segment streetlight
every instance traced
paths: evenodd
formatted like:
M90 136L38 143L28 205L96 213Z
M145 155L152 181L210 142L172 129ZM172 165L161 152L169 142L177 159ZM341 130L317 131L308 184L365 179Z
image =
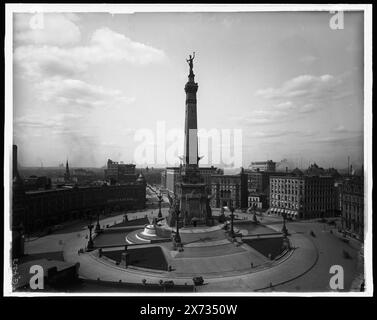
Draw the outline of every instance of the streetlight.
M256 205L257 204L253 203L253 214L254 212L253 217L253 222L256 223L258 222L256 214Z
M288 235L288 230L286 226L286 222L287 214L285 208L282 214L283 220L283 224L282 231L285 237L286 236Z
M101 211L97 210L97 221L95 229L95 232L98 233L101 231L100 223L99 222L100 212Z
M176 214L176 233L174 237L175 246L178 248L182 248L181 238L179 232L179 218L180 212L179 208L176 208L175 212Z
M161 206L162 198L163 198L161 193L157 196L159 200L158 201L159 210L158 214L158 218L162 218Z
M285 237L288 235L288 231L286 225L287 211L286 213L287 201L287 182L285 179L284 190L284 195L285 199L284 208L282 214L283 220L283 224L282 231Z
M92 234L92 230L94 226L93 225L91 220L91 216L90 219L90 221L88 226L89 232L89 238L88 242L87 247L88 250L92 250L94 245L93 243Z
M229 206L231 207L229 208L231 212L230 216L231 220L231 227L230 234L233 239L235 235L234 234L234 227L233 229L234 217L235 215L234 214L235 208L234 210L233 206Z

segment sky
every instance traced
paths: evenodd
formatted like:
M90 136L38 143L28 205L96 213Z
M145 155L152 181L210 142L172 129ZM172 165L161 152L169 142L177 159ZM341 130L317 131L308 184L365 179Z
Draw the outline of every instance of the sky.
M305 167L314 162L324 167L346 168L348 155L355 166L362 166L363 155L363 14L359 12L344 12L344 29L331 29L329 22L333 15L327 12L145 13L123 14L95 13L55 13L35 14L13 13L13 81L14 102L13 109L14 143L18 145L20 166L56 166L68 159L71 166L101 167L108 159L158 167L172 165L157 155L159 151L152 149L152 162L139 156L144 146L154 147L161 142L161 130L165 131L165 149L174 143L181 148L181 141L171 138L177 133L183 133L185 108L184 86L187 81L188 69L186 58L195 51L194 67L195 79L198 84L198 127L207 130L215 129L222 134L228 129L242 131L242 154L240 166L247 167L252 161L288 159L298 167Z

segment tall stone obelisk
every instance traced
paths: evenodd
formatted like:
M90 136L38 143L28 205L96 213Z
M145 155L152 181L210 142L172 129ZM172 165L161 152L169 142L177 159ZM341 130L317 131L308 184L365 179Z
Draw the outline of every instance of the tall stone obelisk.
M190 68L188 79L188 81L185 86L186 98L185 122L184 143L184 162L185 166L198 166L198 152L197 129L197 102L196 95L198 88L198 84L194 81L195 76L193 72L193 64L194 54L192 57L190 54L190 58L187 60L189 64Z
M193 62L195 54L187 60L190 68L189 70L188 81L185 86L186 97L185 120L184 145L183 165L181 166L180 177L179 181L176 186L177 193L176 197L177 205L179 205L180 215L184 226L208 225L212 224L212 219L208 196L206 190L206 186L201 177L198 164L199 161L198 152L197 117L197 102L196 95L198 88L198 84L194 81L195 76L193 72ZM174 226L175 222L175 213L172 211L169 216L168 221L170 226Z

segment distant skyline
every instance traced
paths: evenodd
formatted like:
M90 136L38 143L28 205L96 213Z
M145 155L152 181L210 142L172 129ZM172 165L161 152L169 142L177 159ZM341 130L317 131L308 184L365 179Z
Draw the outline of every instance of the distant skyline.
M137 130L148 129L156 132L157 123L163 121L168 129L184 129L185 98L184 87L187 80L188 69L185 59L195 50L194 70L198 84L198 127L206 129L242 129L243 153L243 166L247 167L250 162L271 159L279 163L283 158L302 167L314 162L323 167L346 168L348 155L353 165L360 167L363 162L363 14L359 12L344 12L344 30L333 30L328 26L332 15L328 12L248 12L242 13L146 13L124 14L92 13L44 13L42 26L29 14L14 13L14 84L14 143L18 145L20 166L57 166L68 158L71 167L102 167L109 158L117 161L134 162L134 151L138 144L134 137ZM156 168L165 164L147 164Z

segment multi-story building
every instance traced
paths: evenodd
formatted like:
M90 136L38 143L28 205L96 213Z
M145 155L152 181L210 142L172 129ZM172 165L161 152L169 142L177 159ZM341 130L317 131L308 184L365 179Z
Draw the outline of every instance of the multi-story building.
M78 184L81 185L86 185L91 183L95 181L99 178L93 171L81 168L78 168L74 169L72 174L72 178L71 178L73 182Z
M262 210L268 208L268 200L266 194L262 193L249 193L248 198L248 208L254 208L252 209Z
M212 175L211 182L212 189L211 192L212 193L211 206L218 208L225 206L231 206L237 209L246 209L248 206L248 199L247 174L242 171L240 172L242 173L233 175L224 174L220 174Z
M175 194L176 192L176 185L179 180L180 172L180 167L167 167L165 173L165 186L164 186L169 193L171 194Z
M364 231L364 182L362 177L358 177L354 177L345 179L341 186L341 191L342 219L342 226L343 230L347 231L356 236L360 239L363 239Z
M114 210L141 209L145 207L146 191L145 183L138 181L133 183L112 186L84 187L60 188L46 190L28 191L24 193L24 198L22 202L24 210L18 214L13 211L13 222L17 225L21 223L27 232L31 232L43 229L50 226L74 219L83 218L87 213L104 212L109 212Z
M12 188L13 192L12 207L12 228L15 229L22 227L26 233L31 233L37 231L41 231L48 227L73 219L82 218L86 217L88 214L92 216L100 212L108 212L114 210L141 209L145 207L146 197L146 183L144 178L141 174L134 182L126 183L119 185L109 185L104 184L100 186L88 187L71 186L41 190L26 190L17 168L17 147L13 146L13 183Z
M281 215L284 213L289 217L294 218L304 219L320 217L333 216L337 214L337 200L333 177L329 176L304 176L300 170L296 169L290 175L282 176L270 176L270 213Z
M248 191L251 193L268 193L269 189L269 178L271 174L275 174L272 172L255 171L249 170L245 170L246 175L247 173L248 179Z
M107 167L105 170L105 179L109 181L110 181L111 184L122 183L134 182L135 181L137 177L135 169L136 166L133 164L125 164L121 162L120 163L112 161L113 160L109 159L108 158Z
M264 203L263 208L268 208L269 204L270 189L269 186L270 180L270 176L274 175L275 176L285 175L288 173L282 172L260 171L255 171L248 169L244 170L248 177L248 187L249 197L257 197L261 196L267 200Z
M266 171L275 172L276 170L276 162L274 162L271 160L266 160L268 161L263 161L251 162L249 169L253 171Z
M36 176L32 175L32 176L25 178L23 182L24 182L24 186L25 190L32 190L45 189L49 189L53 186L52 185L51 179L46 176Z
M161 183L160 183L162 188L165 189L166 189L166 170L167 169L161 171Z

